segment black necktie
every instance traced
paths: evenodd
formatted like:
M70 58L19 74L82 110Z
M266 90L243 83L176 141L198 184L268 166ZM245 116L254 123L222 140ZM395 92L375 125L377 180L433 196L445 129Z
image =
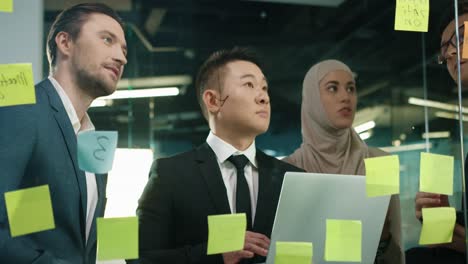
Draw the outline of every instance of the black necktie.
M231 156L227 159L236 167L237 173L237 177L236 200L236 213L246 213L247 223L247 230L252 230L251 204L250 193L249 189L244 173L244 168L249 161L245 155L238 155L236 156Z

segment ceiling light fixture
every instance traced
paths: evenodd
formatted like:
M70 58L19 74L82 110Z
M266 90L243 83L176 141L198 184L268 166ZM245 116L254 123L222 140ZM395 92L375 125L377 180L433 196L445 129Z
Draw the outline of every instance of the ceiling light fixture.
M441 138L449 138L450 136L450 132L448 131L434 131L436 132L423 133L422 136L423 139L430 138L428 139Z
M168 75L164 76L145 77L131 78L125 78L120 80L117 85L117 90L125 90L129 88L129 87L136 88L159 87L186 86L192 84L192 77L189 75Z
M370 138L372 135L372 133L370 132L362 132L364 133L360 133L359 135L362 140L366 140Z
M358 134L371 129L375 127L376 125L375 121L369 121L362 124L358 125L354 127L355 130Z
M428 100L412 97L408 98L408 103L414 105L421 106L425 106L438 109L450 111L454 112L458 112L458 106L453 104L449 104L436 101ZM463 113L468 114L468 109L463 107L462 111Z
M436 117L450 119L459 120L459 116L458 114L442 111L438 111L434 113ZM464 122L468 122L468 116L464 115L463 116L463 120Z
M150 88L146 89L124 90L119 90L108 96L102 97L97 98L99 99L94 100L90 107L94 107L105 106L110 105L106 101L117 99L141 98L152 97L175 96L179 94L179 87L164 87L162 88Z

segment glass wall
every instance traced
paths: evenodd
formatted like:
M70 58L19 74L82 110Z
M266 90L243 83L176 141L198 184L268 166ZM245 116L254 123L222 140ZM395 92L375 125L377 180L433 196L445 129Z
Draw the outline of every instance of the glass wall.
M177 1L124 0L107 2L116 8L127 22L128 63L118 90L134 90L152 88L177 88L177 95L103 101L104 106L90 108L89 113L98 130L117 130L119 134L118 148L142 149L151 150L155 159L186 151L204 142L209 132L208 124L200 112L194 86L196 73L202 62L215 50L237 46L251 46L260 54L264 66L263 71L268 80L272 109L270 130L256 139L257 146L268 154L279 157L290 155L301 143L301 99L303 78L312 65L326 59L338 59L347 64L355 74L357 83L358 103L354 126L366 124L368 128L360 131L361 138L369 145L400 156L400 190L403 236L405 250L418 245L421 224L415 217L415 195L419 188L420 152L427 152L453 156L455 161L454 174L454 195L450 197L451 204L461 209L463 148L467 150L466 126L463 130L457 119L458 89L445 64L438 64L438 58L442 31L455 14L453 1L430 1L428 32L395 31L395 1L379 0L327 0ZM45 35L58 11L57 2L45 0ZM417 13L412 17L424 19L423 9L404 11ZM128 158L128 167L134 163L131 154ZM44 57L44 75L48 68ZM129 178L138 177L127 171ZM140 179L148 176L144 173L140 173ZM462 145L460 138L461 132L464 140ZM142 192L140 185L135 192Z

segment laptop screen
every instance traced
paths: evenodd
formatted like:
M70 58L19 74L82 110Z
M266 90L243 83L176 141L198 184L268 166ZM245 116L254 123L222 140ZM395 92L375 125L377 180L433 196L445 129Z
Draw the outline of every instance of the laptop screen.
M270 248L268 254L266 264L274 264L276 241L307 242L313 242L313 264L328 263L324 260L326 232L326 219L357 220L362 221L362 263L374 263L376 253L391 196L366 197L366 191L365 176L308 173L288 172L284 178L283 184L272 232ZM337 263L347 263L345 262L333 262Z

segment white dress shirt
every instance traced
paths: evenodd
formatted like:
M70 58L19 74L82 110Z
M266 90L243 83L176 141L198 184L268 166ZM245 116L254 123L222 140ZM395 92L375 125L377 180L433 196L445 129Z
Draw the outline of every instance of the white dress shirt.
M252 225L253 225L255 217L258 192L258 166L255 158L256 154L255 141L244 151L240 151L214 134L210 131L206 141L215 153L227 192L227 196L232 214L236 212L236 198L237 176L237 171L233 164L226 160L232 155L245 155L249 161L244 169L245 176L249 189L252 212Z
M81 122L78 117L76 111L69 98L61 86L53 77L49 76L49 79L53 85L60 97L69 118L73 127L76 136L79 132L90 131L96 130L90 119L86 112ZM87 195L86 225L86 241L88 240L89 234L91 228L96 207L98 199L98 194L96 181L95 174L90 172L85 172L86 177Z

